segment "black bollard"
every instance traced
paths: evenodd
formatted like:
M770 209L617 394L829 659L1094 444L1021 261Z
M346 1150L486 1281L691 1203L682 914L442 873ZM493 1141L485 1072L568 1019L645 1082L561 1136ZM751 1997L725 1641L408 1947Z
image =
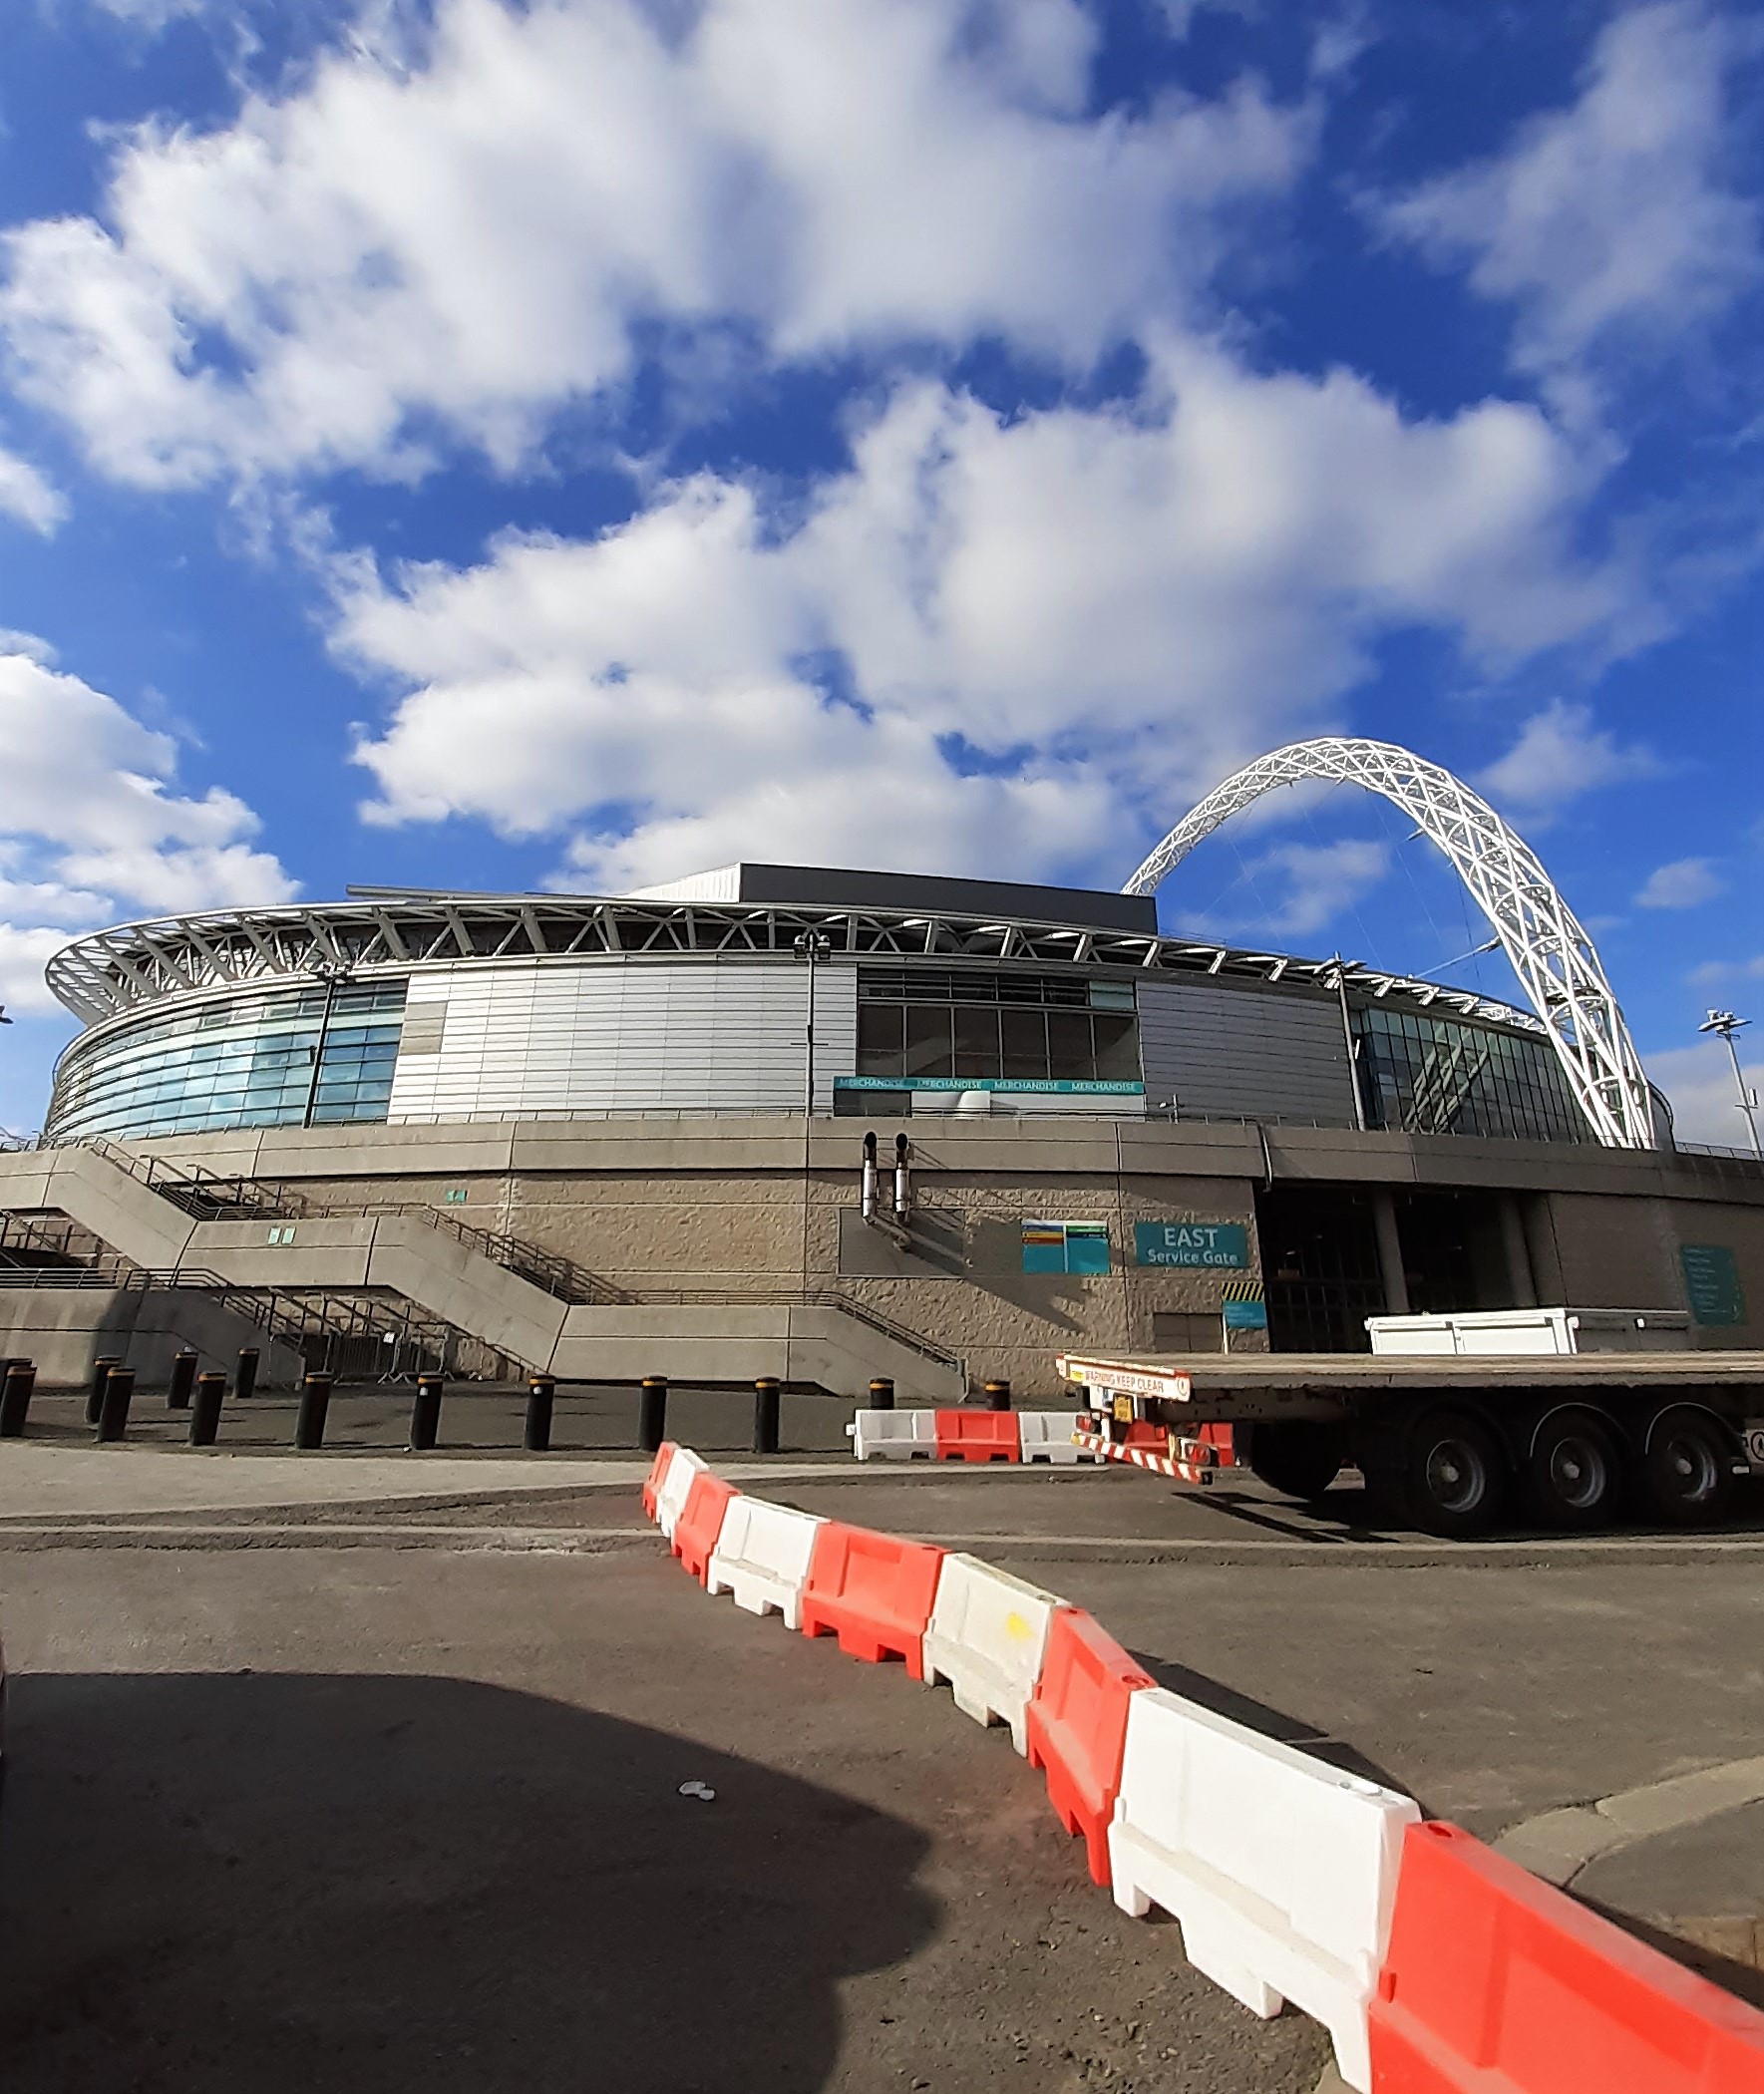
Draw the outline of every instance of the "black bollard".
M235 1397L240 1400L248 1399L254 1393L259 1363L259 1348L249 1347L240 1350L238 1354L234 1386Z
M15 1359L7 1363L3 1384L0 1384L0 1438L19 1438L24 1436L29 1406L34 1387L35 1369L31 1360Z
M531 1452L548 1452L550 1445L555 1389L554 1377L547 1375L535 1375L529 1378L524 1444L526 1450Z
M445 1377L439 1374L419 1374L412 1410L409 1446L412 1451L431 1451L437 1443L443 1396L445 1388Z
M984 1407L990 1411L1005 1412L1011 1409L1011 1390L1009 1379L986 1380L983 1385Z
M775 1377L756 1378L752 1446L755 1454L772 1454L779 1451L780 1381Z
M135 1382L135 1370L117 1365L108 1371L96 1431L98 1442L119 1442L125 1437Z
M188 1430L188 1444L193 1447L209 1447L214 1445L226 1386L226 1378L223 1372L200 1373L196 1378Z
M640 1450L652 1454L658 1451L665 1436L668 1381L666 1376L652 1375L642 1378L640 1389L638 1440Z
M99 1423L106 1384L110 1369L122 1364L120 1356L105 1355L95 1358L87 1396L85 1418L88 1425L96 1427Z
M296 1422L294 1445L299 1450L310 1451L322 1448L325 1434L333 1377L325 1373L307 1373L303 1380Z
M173 1360L167 1398L168 1409L186 1409L190 1406L191 1392L200 1358L195 1351L186 1349L176 1354Z
M893 1379L884 1377L877 1377L870 1380L868 1407L874 1410L892 1411L895 1407L895 1392Z

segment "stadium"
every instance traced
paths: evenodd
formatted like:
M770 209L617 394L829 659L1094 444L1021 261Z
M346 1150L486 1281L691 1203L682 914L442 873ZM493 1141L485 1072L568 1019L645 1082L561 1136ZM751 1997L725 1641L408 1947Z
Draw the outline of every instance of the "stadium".
M929 1396L1002 1374L1026 1394L1051 1392L1058 1348L1358 1350L1368 1314L1549 1304L1673 1312L1699 1345L1753 1345L1764 1288L1764 1171L1746 1159L1676 1149L1663 1099L1649 1089L1592 945L1522 841L1458 780L1388 744L1332 740L1273 752L1210 795L1117 891L747 863L620 897L353 889L345 901L176 916L79 938L50 962L50 986L85 1028L61 1058L40 1147L0 1161L0 1216L10 1258L95 1262L196 1343L190 1317L257 1319L289 1351L405 1338L457 1370L742 1381L759 1372L851 1396L876 1372ZM1154 889L1196 842L1269 788L1343 777L1396 803L1446 853L1513 962L1530 1008L1356 965L1160 934ZM72 1373L93 1344L61 1296ZM13 1348L44 1344L15 1321Z

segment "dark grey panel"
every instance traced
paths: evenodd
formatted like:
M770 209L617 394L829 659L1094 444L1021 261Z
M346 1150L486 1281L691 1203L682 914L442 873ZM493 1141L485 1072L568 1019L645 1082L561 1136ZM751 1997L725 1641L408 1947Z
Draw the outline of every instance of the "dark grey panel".
M915 908L1069 924L1157 935L1158 925L1155 897L1033 884L891 872L742 863L736 899L755 902L816 903L845 907Z
M1178 1115L1235 1117L1346 1127L1353 1124L1353 1108L1339 1010L1332 998L1312 998L1280 990L1230 987L1214 982L1142 980L1139 986L1141 1049L1150 1111L1176 1100Z

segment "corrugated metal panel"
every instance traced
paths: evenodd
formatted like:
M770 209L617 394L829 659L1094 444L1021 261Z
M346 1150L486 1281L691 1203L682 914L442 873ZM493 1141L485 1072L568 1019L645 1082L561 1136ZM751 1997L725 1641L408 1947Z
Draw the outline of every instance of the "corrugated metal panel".
M1344 1126L1353 1125L1352 1098L1339 1010L1333 1001L1269 989L1235 988L1215 983L1172 980L1139 984L1140 1036L1148 1105L1154 1111L1175 1099L1179 1116L1233 1116Z
M440 1051L399 1058L388 1118L470 1117L520 1113L671 1110L794 1111L803 1105L808 969L797 961L685 961L648 963L599 962L572 967L462 966L425 972L412 980L411 1015L444 1001L447 1015ZM833 1076L853 1073L856 1051L856 969L831 963L818 969L816 999L818 1107L831 1109Z

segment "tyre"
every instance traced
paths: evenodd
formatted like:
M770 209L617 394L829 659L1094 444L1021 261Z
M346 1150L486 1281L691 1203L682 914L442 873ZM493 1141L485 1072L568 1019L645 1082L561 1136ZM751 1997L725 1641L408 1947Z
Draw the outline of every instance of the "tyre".
M1408 1520L1422 1532L1451 1539L1474 1539L1488 1533L1498 1524L1506 1500L1507 1466L1496 1436L1473 1411L1442 1405L1423 1410L1407 1428L1402 1445L1402 1508Z
M1622 1493L1622 1462L1614 1436L1600 1420L1590 1413L1565 1412L1546 1419L1539 1430L1526 1467L1527 1497L1540 1523L1560 1530L1587 1531L1608 1523L1617 1515Z
M1700 1527L1716 1524L1727 1514L1733 1496L1733 1451L1727 1432L1710 1415L1687 1405L1661 1410L1648 1425L1642 1469L1642 1495L1647 1513L1662 1524L1677 1527Z
M1249 1466L1253 1474L1272 1489L1300 1501L1320 1498L1332 1484L1345 1459L1345 1435L1339 1427L1324 1422L1256 1423L1249 1435Z

